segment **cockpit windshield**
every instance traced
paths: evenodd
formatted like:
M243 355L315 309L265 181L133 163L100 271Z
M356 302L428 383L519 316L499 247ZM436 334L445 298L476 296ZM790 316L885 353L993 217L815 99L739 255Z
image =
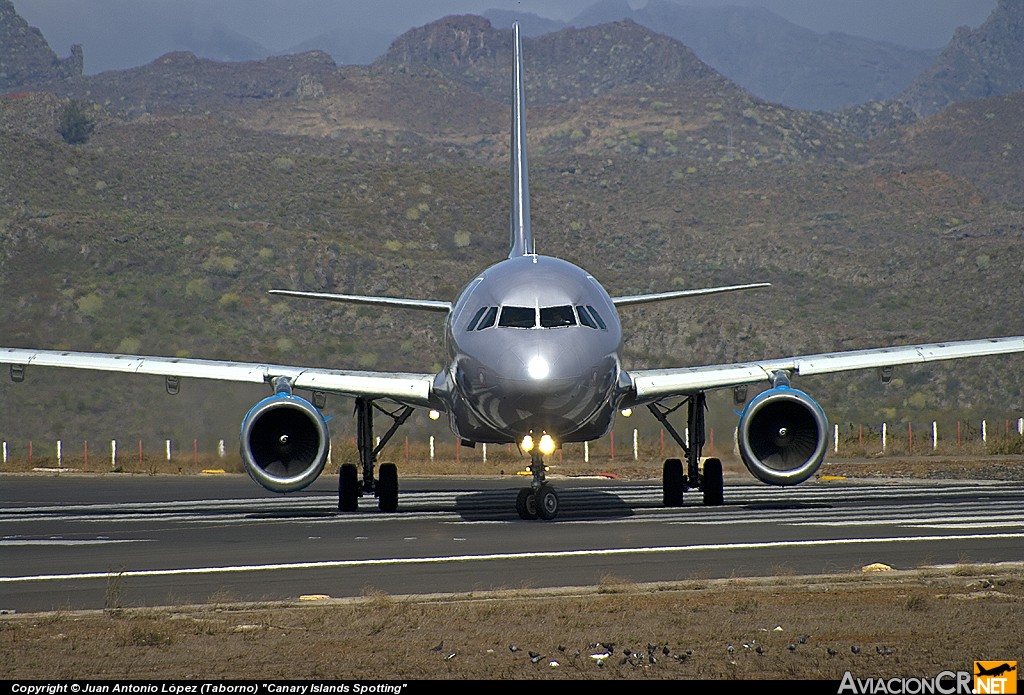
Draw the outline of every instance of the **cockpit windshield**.
M535 308L530 307L502 306L498 327L525 328L533 328L536 324L536 313Z
M540 324L542 328L553 328L571 326L576 325L576 318L571 305L563 305L565 306L544 307L540 309Z
M581 305L561 305L539 308L522 306L482 307L475 312L466 326L466 332L485 330L494 326L525 329L541 328L545 329L568 327L580 325L595 329L606 329L605 323L593 307Z

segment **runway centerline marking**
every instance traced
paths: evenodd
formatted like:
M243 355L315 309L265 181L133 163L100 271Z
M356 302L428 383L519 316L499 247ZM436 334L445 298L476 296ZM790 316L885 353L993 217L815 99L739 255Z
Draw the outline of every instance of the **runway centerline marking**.
M64 581L97 579L170 576L292 570L353 568L375 566L400 566L404 565L535 559L561 559L565 558L716 551L849 545L888 544L915 542L930 542L1024 538L1024 533L991 533L987 534L970 534L865 538L824 539L650 547L484 554L486 555L461 555L437 557L393 558L286 563L152 570L130 570L118 572L101 572L5 577L0 577L0 584L21 583L40 581Z

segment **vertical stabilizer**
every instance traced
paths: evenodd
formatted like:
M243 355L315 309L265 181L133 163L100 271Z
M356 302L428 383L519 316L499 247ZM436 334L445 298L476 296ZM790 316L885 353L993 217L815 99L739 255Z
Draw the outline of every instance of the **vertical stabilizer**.
M530 215L525 125L525 101L523 85L521 42L518 23L513 23L514 59L511 146L511 213L510 258L530 254L535 252L530 223Z

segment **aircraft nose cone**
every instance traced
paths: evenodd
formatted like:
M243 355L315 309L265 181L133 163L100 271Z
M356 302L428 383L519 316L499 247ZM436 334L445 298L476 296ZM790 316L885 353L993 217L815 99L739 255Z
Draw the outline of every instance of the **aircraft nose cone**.
M529 391L531 387L550 388L552 383L557 381L578 379L583 371L581 356L576 346L568 342L555 345L548 341L536 340L526 344L514 344L509 346L502 357L499 372L504 379L511 382L520 382Z
M530 358L526 363L527 373L530 378L536 380L541 380L546 379L549 375L551 370L551 366L547 359L542 355L536 355Z

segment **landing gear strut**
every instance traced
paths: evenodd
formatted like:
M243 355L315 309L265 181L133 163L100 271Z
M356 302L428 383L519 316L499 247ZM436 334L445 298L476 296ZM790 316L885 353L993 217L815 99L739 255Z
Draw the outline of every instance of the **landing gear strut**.
M724 504L722 462L716 458L707 458L702 467L700 463L701 454L705 443L705 423L706 395L702 390L670 408L654 402L647 406L650 411L683 450L686 463L686 472L683 471L683 461L677 458L666 459L663 468L663 502L665 506L683 506L683 493L693 488L703 492L703 503L709 507ZM683 439L668 420L668 416L685 404L687 405L687 425L690 438L689 444Z
M339 510L346 512L356 511L358 507L358 497L364 494L374 494L378 499L378 506L381 512L395 512L398 506L398 482L397 469L393 463L380 464L379 478L375 480L374 472L377 456L398 429L412 415L413 407L402 406L392 411L386 410L371 399L357 398L355 404L357 420L357 447L362 475L362 485L358 480L358 470L355 464L342 464L339 476ZM389 416L394 422L375 446L373 431L374 410Z
M559 509L559 498L554 488L546 482L544 469L543 456L538 450L534 449L531 453L531 463L530 468L533 478L531 486L520 490L517 497L516 510L520 517L525 520L533 520L539 518L543 520L552 520L557 516Z

